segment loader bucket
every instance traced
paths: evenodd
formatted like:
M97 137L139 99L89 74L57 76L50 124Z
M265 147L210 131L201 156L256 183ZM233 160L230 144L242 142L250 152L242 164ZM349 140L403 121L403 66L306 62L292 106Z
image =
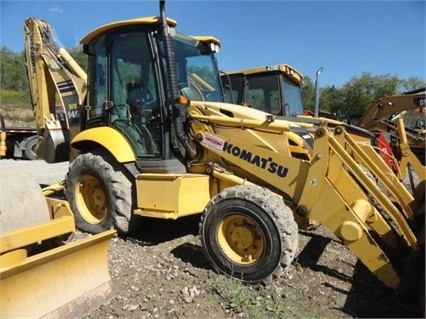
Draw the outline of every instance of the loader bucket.
M112 292L110 276L108 270L107 258L108 244L115 231L111 230L51 249L24 259L12 265L2 262L1 257L7 256L7 254L0 256L0 300L1 318L81 318L112 298ZM19 250L14 250L9 254L16 254Z

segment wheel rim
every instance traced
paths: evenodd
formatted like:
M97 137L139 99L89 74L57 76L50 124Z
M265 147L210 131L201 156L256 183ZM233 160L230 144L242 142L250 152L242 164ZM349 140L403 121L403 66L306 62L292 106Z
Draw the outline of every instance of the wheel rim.
M105 218L107 210L107 197L103 188L99 180L94 177L90 175L83 175L80 180L76 187L76 201L78 209L82 217L88 222L92 224L98 224Z
M219 244L226 256L236 263L244 265L249 265L255 263L262 255L264 248L264 241L265 241L263 233L257 224L251 219L243 215L237 214L233 214L224 218L222 222L219 224L218 231L218 240Z

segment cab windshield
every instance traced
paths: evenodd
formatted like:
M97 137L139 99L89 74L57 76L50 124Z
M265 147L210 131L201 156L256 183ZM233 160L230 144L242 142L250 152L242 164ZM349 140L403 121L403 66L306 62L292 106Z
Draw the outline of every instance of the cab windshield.
M223 96L220 83L219 72L217 66L216 58L209 45L190 37L177 33L172 42L175 58L174 56L178 86L181 93L187 96L189 100L223 102ZM163 66L162 70L166 70L165 61L166 60L162 59ZM168 77L163 76L164 80Z

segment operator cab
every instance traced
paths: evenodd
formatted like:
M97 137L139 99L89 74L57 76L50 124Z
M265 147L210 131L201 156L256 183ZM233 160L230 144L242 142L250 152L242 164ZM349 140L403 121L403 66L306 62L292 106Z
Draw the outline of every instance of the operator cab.
M82 40L84 51L89 56L88 65L88 89L86 123L86 129L101 126L111 126L124 135L134 151L139 171L164 172L183 170L182 164L177 159L182 159L182 150L173 130L173 114L168 101L169 91L165 46L159 31L160 25L157 18L143 18L114 23L97 29ZM218 41L211 37L190 37L174 32L175 21L167 19L170 34L174 33L172 40L177 81L179 86L180 94L185 95L189 100L208 101L223 101L223 97L215 54L218 50Z
M229 103L242 105L260 110L274 115L295 117L304 113L301 91L300 87L303 83L303 78L300 73L289 66L284 64L280 64L226 73L222 72L222 80L224 88L225 97L225 101Z

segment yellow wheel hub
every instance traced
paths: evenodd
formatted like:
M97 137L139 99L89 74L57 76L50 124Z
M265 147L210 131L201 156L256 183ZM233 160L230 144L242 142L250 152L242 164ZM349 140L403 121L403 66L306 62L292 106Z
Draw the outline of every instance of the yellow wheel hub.
M98 224L105 218L107 210L107 197L103 188L99 181L95 177L88 175L83 175L76 187L76 199L78 208L83 218L88 222L92 224Z
M237 214L228 215L219 225L218 232L218 238L219 244L224 253L234 262L246 265L254 263L260 258L264 249L264 236L261 230L253 220L243 215Z

